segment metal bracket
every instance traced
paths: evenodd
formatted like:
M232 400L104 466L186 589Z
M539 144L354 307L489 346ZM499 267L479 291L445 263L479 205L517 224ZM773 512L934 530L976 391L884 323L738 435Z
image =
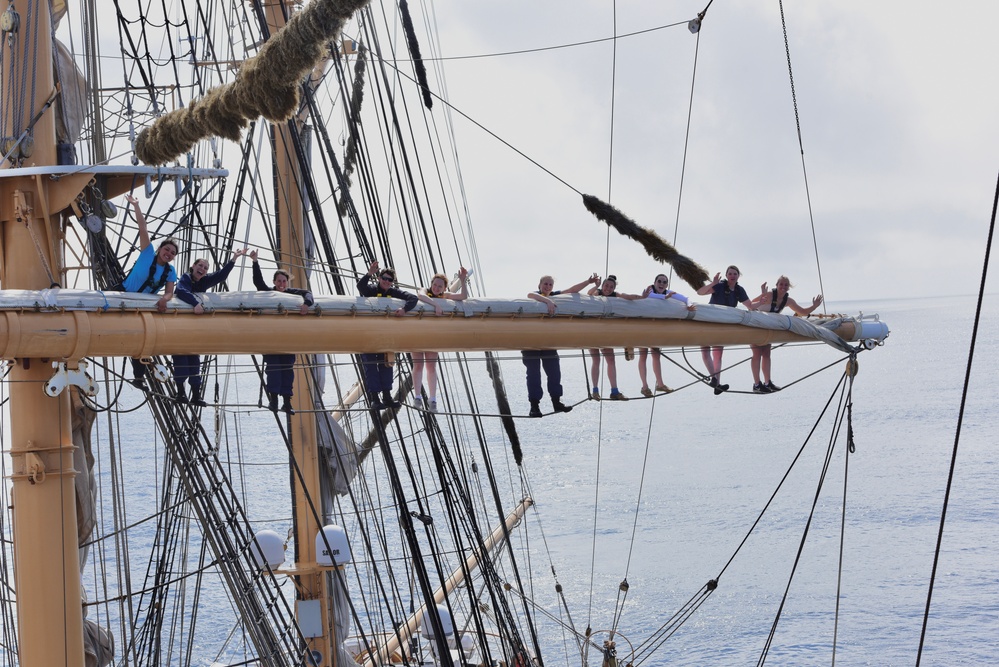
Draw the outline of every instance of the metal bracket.
M97 386L92 377L87 372L88 363L82 360L78 362L79 369L68 369L65 362L52 362L52 366L57 370L45 386L44 391L49 397L56 397L69 385L79 386L85 394L92 397L97 394Z

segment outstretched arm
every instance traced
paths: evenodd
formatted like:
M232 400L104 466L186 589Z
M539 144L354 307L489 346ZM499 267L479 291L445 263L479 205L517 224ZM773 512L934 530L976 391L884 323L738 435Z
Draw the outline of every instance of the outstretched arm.
M560 292L565 293L577 293L587 285L592 283L595 285L599 284L599 276L594 272L589 278Z
M822 295L817 295L813 300L812 306L805 308L801 307L795 300L789 297L787 304L795 313L801 316L805 316L809 315L821 304L823 299Z
M125 196L126 200L132 205L139 231L140 250L143 250L151 244L151 241L148 232L146 219L139 204L138 200L129 194Z
M467 282L468 272L465 267L461 267L458 272L458 276L461 286L460 292L455 293L449 292L444 295L446 298L457 301L461 301L467 299L468 293L468 287Z
M720 281L721 276L720 272L716 273L712 281L701 287L697 289L697 294L702 295L706 295L711 293L713 289Z

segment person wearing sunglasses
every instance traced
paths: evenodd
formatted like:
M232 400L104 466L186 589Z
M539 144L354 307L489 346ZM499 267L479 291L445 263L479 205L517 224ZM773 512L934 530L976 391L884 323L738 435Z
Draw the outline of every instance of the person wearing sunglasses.
M362 353L361 358L369 407L374 410L380 410L388 408L399 408L402 404L391 396L393 380L392 366L388 365L385 353ZM394 269L387 267L379 270L379 264L376 259L370 265L367 273L360 277L357 283L358 293L364 297L385 297L399 299L405 302L403 306L396 309L394 314L399 317L412 310L418 304L418 297L414 294L395 288L396 275Z
M687 297L669 289L669 280L665 274L658 274L655 278L653 284L648 286L643 292L642 297L666 300L675 299L685 304L688 310L695 310L696 306L690 303ZM656 380L655 392L667 394L674 391L665 384L662 377L661 360L661 348L651 348L653 372ZM651 397L655 394L649 387L647 380L647 365L650 348L641 348L639 352L639 373L642 384L641 394L646 397Z
M613 400L624 401L630 400L619 389L617 385L616 364L613 348L605 348L597 349L589 349L591 360L591 376L592 384L591 399L600 400L599 380L600 376L600 364L602 359L606 362L607 370L607 376L611 386L609 398ZM588 291L588 295L609 298L620 298L628 300L635 300L643 298L639 295L625 294L616 291L617 279L615 275L608 275L600 285L599 289L595 286Z

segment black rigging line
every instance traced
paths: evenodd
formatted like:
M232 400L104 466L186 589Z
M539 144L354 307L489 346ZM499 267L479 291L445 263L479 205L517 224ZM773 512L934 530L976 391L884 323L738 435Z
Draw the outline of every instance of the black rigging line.
M807 520L802 533L785 589L757 664L758 667L764 664L771 648L783 610L786 604L792 583L802 556L808 535L809 534L823 486L830 467L835 447L845 415L845 405L849 400L849 393L852 389L852 382L843 382L848 377L845 373L839 385L841 387L839 404L834 422L834 427L828 442L823 463ZM848 450L843 461L848 460Z
M668 24L608 37L550 46L485 54L474 54L458 56L423 57L423 61L439 61L462 60L489 58L542 52L596 44L611 41L616 42L622 39L641 35L669 28L688 25L688 21L684 21ZM402 61L396 58L396 62Z
M824 294L822 275L817 244L817 240L806 168L799 116L793 77L785 17L783 4L783 0L779 0L781 18L791 91L794 110L796 127L800 151L806 198L813 241L818 277L820 284L820 293ZM823 313L827 311L823 302Z
M921 661L930 611L933 591L943 538L946 517L954 476L962 426L967 400L979 326L981 320L983 299L985 292L999 200L999 179L997 184L985 250L981 281L979 290L962 394L943 505L940 518L938 533L920 637L919 647L915 666L918 667Z

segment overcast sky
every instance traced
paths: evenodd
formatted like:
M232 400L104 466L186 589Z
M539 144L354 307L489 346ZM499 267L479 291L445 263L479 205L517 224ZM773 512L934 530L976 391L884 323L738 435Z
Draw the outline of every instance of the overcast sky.
M777 0L717 0L711 5L701 29L685 168L684 145L697 39L684 25L618 40L615 66L613 42L490 58L446 60L444 64L450 102L578 190L605 199L644 226L651 227L712 273L737 263L751 296L782 273L790 275L800 301L821 291ZM999 52L995 48L999 3L989 0L949 2L792 0L785 8L809 190L826 299L841 300L974 293L978 287L999 164ZM456 117L458 147L488 293L499 296L533 289L541 273L552 273L564 288L594 272L618 274L621 291L638 292L659 269L634 243L612 231L585 210L577 193L463 119ZM443 56L501 53L605 38L614 35L614 2L586 0L435 0L435 15ZM617 1L617 35L688 20L704 8L706 0ZM677 280L678 291L693 292Z

